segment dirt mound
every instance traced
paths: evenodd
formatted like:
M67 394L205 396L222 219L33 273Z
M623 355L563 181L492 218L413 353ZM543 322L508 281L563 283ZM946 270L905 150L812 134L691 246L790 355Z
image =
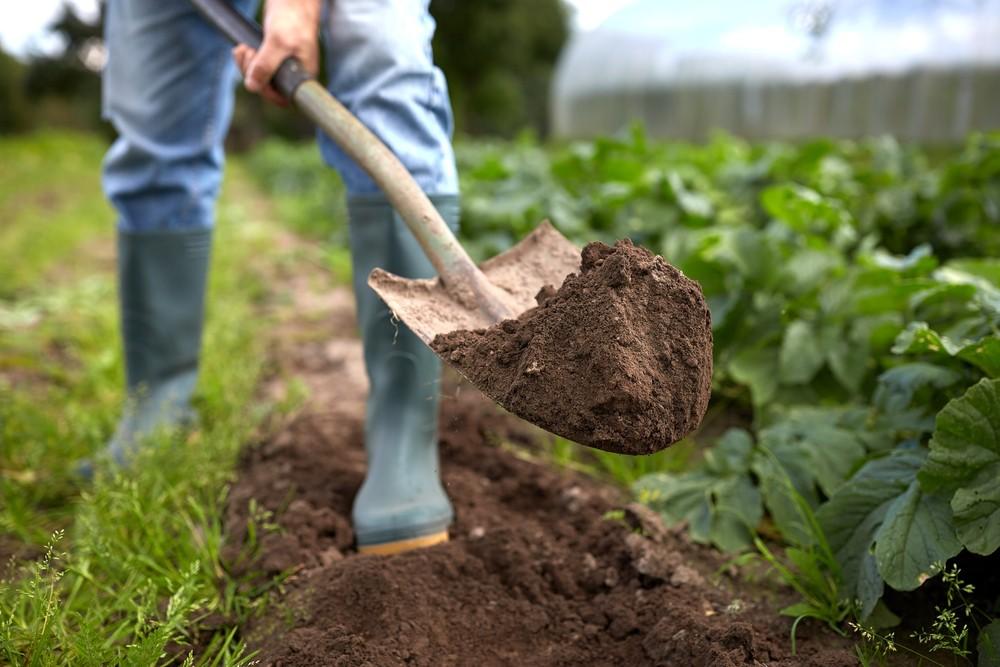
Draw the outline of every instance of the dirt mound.
M727 575L714 582L723 560L713 551L690 544L680 531L666 530L651 511L628 502L619 489L539 461L534 446L541 432L497 409L472 388L451 383L442 405L441 452L444 483L457 511L449 543L388 558L356 555L349 519L351 502L365 474L362 431L364 383L357 340L314 340L310 333L288 326L288 341L278 349L277 377L295 375L310 391L304 410L246 453L228 501L226 561L236 572L259 572L259 584L282 571L292 573L261 615L242 630L263 665L747 665L854 665L849 644L808 622L799 627L799 655L791 656L788 643L789 621L775 615L780 601ZM247 533L251 514L270 529ZM326 327L330 320L309 318L311 326Z
M776 618L774 608L729 580L719 587L711 582L722 562L714 552L689 544L681 533L665 529L655 515L638 504L625 506L619 491L572 473L556 470L525 455L535 434L467 391L445 403L442 437L443 475L457 514L450 543L389 558L355 554L348 520L351 500L364 475L360 432L310 414L298 419L272 441L251 452L233 492L228 521L232 545L244 542L249 498L274 511L281 529L262 538L257 566L270 575L294 570L285 594L245 631L265 665L706 665L855 665L850 651L813 627L800 628L798 656L788 650L788 621Z
M625 240L612 246L593 242L584 249L579 274L570 274L558 290L543 290L538 297L538 307L488 329L458 331L436 337L431 347L495 400L512 412L552 432L596 448L630 454L652 454L681 439L699 426L710 397L712 366L712 340L710 314L699 285L654 254Z

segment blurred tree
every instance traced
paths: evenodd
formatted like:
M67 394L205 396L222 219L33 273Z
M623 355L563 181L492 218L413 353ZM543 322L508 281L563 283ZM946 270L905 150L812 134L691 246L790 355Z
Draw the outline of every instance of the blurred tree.
M31 125L31 117L24 87L24 66L17 59L0 49L0 100L4 100L0 104L0 134L6 134L28 130Z
M61 50L51 54L36 54L29 59L25 77L25 91L35 111L38 124L65 126L81 129L106 129L100 118L100 80L99 73L104 61L101 20L90 23L81 18L72 5L63 4L60 14L48 27L50 31L60 37L63 45Z
M438 23L433 45L435 60L447 76L458 129L469 134L512 135L528 126L544 136L547 130L549 85L555 62L568 35L567 11L560 0L432 0L431 12Z

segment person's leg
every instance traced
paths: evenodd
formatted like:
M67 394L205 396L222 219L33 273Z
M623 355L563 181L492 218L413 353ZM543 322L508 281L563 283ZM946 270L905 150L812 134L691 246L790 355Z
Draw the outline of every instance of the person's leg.
M353 520L360 551L388 553L444 541L454 513L440 483L437 446L437 431L440 361L404 324L393 320L387 307L367 285L367 274L376 266L410 278L430 278L435 272L408 229L370 178L326 137L320 136L323 158L340 172L347 186L355 296L370 386L366 421L367 477L354 503ZM454 229L458 222L458 184L451 142L452 118L444 77L433 64L430 46L434 26L426 0L334 0L324 21L331 92L395 152Z
M227 42L197 16L188 0L108 0L105 30L109 61L103 75L103 112L120 134L106 155L103 167L103 186L118 215L118 276L128 395L127 405L108 450L114 460L122 465L146 435L193 420L190 398L196 384L215 201L221 181L223 164L223 141L231 116L236 72ZM237 0L236 5L249 14L255 0Z

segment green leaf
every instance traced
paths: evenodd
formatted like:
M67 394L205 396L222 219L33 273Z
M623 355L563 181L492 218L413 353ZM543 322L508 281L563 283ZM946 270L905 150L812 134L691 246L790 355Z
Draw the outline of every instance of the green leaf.
M793 183L771 186L761 194L761 203L766 211L775 218L780 220L796 231L833 231L843 227L851 227L851 216L839 201L821 195L814 190Z
M977 646L978 658L977 667L1000 667L1000 619L995 619L980 631Z
M680 174L675 171L670 171L667 175L667 183L675 197L678 205L684 212L693 217L706 219L711 217L713 213L712 203L705 195L690 191L686 187Z
M961 379L961 375L950 369L923 362L915 362L901 365L886 371L879 376L879 382L872 401L884 413L895 413L904 411L913 404L915 394L925 388L940 390L947 388Z
M964 395L951 401L938 413L935 430L930 445L930 454L920 473L920 483L925 490L952 493L951 506L959 539L972 552L986 556L1000 547L1000 465L1000 380L984 379L966 391Z
M759 405L767 403L774 395L778 387L778 368L779 364L778 353L774 348L759 348L742 350L730 361L728 371L736 382L746 385L750 388L754 404Z
M842 568L845 597L860 600L862 619L871 613L882 592L883 580L875 556L877 534L892 509L899 510L897 499L910 488L925 457L924 453L918 450L895 450L887 457L870 462L864 466L817 511L817 517Z
M704 543L712 543L726 551L737 551L751 544L754 531L763 514L760 492L749 475L749 469L753 443L748 433L738 429L730 429L720 440L716 446L709 450L702 464L692 471L680 474L657 473L640 478L633 486L633 491L642 502L659 512L667 522L672 524L687 521L692 539Z
M878 570L874 554L869 551L864 554L858 565L858 579L855 592L859 607L859 614L862 619L867 619L876 608L884 592L884 581Z
M950 356L954 356L961 349L961 345L953 342L946 337L941 336L930 328L926 322L911 322L904 331L899 334L892 349L893 354L908 354L930 352L944 352Z
M851 296L848 308L856 315L879 315L887 312L898 311L906 311L913 296L922 292L933 284L928 281L914 281L903 283L884 282L873 286L860 286Z
M824 328L822 333L823 345L828 363L833 374L844 388L851 392L857 392L860 388L866 372L870 356L870 346L867 337L862 337L853 332L849 338L840 325L831 325Z
M815 606L807 602L797 602L783 608L778 612L782 615L794 618L821 616L820 612L815 607Z
M959 553L963 547L955 534L951 509L945 496L925 493L920 489L918 481L914 480L906 491L893 502L886 512L886 519L875 536L875 556L879 571L889 585L898 590L913 590L938 572L935 566L946 561Z
M749 475L741 475L715 484L712 489L713 513L709 535L711 542L724 551L730 552L744 549L751 543L756 527L763 515L760 492Z
M814 493L808 493L812 478L808 468L803 461L796 459L778 461L762 454L755 458L753 470L758 479L763 501L771 518L784 539L791 544L810 544L814 539L792 493L799 493L811 503L817 502ZM792 488L787 484L790 479Z
M808 384L824 364L824 354L821 348L819 339L813 325L803 320L796 320L789 325L785 331L779 357L780 374L782 382L789 384Z
M977 341L954 341L930 328L926 322L912 322L897 338L892 350L896 354L934 353L943 356L959 358L978 367L989 377L1000 377L1000 336L995 334Z
M829 284L832 278L841 273L846 260L841 253L829 250L819 250L811 248L804 248L795 252L782 266L783 289L786 293L798 295L803 294Z
M986 375L992 378L1000 377L1000 336L994 335L976 342L968 344L958 351L957 356L981 369Z
M927 244L921 244L904 257L892 255L882 250L877 250L872 253L871 260L876 267L891 269L896 272L915 275L923 275L937 267L938 261L932 254L932 248Z
M706 257L723 261L730 265L749 282L759 285L770 285L775 276L779 275L781 265L779 252L775 241L766 236L761 230L742 226L736 229L718 228L718 242L705 251Z
M746 473L749 469L753 445L753 439L749 432L742 429L732 428L725 432L715 445L705 452L704 463L705 468L718 475Z
M953 260L947 263L946 268L954 269L963 273L985 279L997 287L1000 287L1000 260L994 259L977 258L975 259L963 259Z
M867 619L867 624L871 627L878 629L890 628L898 626L901 622L901 618L891 611L885 603L880 601L874 609Z
M989 279L960 270L951 265L940 269L934 273L934 278L941 282L949 284L972 285L977 288L976 299L980 306L996 315L1000 313L1000 289Z
M839 422L844 413L838 409L801 408L792 411L782 420L761 431L759 436L761 444L772 452L792 477L797 489L807 498L816 497L811 485L817 484L824 494L830 497L853 472L866 453L864 445L853 428L842 426ZM801 474L794 474L796 469L803 470Z

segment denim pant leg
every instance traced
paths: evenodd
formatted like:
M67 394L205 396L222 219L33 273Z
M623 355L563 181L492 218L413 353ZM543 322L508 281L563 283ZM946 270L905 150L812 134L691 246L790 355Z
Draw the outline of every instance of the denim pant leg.
M134 232L211 228L224 160L223 143L232 113L236 70L227 41L200 18L187 0L108 0L105 36L109 59L103 75L103 112L120 134L104 158L103 173L104 191L118 212L121 231ZM257 0L234 0L238 9L249 16Z
M333 0L326 8L323 25L323 35L326 41L330 91L394 152L428 194L452 195L458 193L458 181L451 141L453 122L445 78L433 62L431 46L435 23L428 10L429 0ZM320 132L319 141L322 154L327 163L339 171L350 195L374 194L379 190L368 176L328 138Z

